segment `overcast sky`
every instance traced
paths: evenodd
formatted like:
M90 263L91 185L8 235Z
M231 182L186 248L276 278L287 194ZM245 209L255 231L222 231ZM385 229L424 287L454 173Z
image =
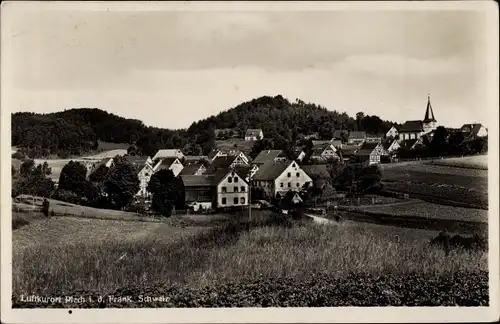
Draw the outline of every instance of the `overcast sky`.
M2 68L7 67L2 82L6 95L4 108L14 111L52 112L81 107L95 107L129 118L139 119L148 125L172 128L187 128L191 123L260 96L281 94L292 101L296 98L323 105L332 110L345 111L352 116L359 111L400 122L424 118L428 92L430 93L436 119L441 124L454 127L476 121L488 125L487 95L488 80L487 43L487 21L484 11L344 11L161 11L73 10L67 5L65 10L32 10L27 6L12 6L2 18Z

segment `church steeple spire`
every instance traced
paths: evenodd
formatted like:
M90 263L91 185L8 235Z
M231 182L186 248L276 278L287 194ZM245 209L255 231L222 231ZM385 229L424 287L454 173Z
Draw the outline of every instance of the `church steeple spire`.
M426 122L436 121L434 116L433 111L430 100L430 94L428 94L428 101L426 110L425 117L423 121Z

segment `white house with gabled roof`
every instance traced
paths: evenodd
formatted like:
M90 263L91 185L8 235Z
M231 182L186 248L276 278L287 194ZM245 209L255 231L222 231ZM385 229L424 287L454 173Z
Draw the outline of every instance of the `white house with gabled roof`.
M279 194L282 198L287 191L301 191L304 186L308 186L312 184L312 178L294 161L278 162L270 161L260 166L259 170L255 174L251 179L252 187L262 188L267 195L271 197L275 197Z

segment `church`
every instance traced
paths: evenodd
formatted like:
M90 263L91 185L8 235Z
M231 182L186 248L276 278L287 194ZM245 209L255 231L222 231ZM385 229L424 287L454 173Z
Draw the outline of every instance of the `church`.
M428 134L434 131L437 127L437 122L434 116L433 110L430 99L429 95L425 115L424 120L416 120L406 121L398 132L399 134L399 139L401 140L420 139L423 135Z

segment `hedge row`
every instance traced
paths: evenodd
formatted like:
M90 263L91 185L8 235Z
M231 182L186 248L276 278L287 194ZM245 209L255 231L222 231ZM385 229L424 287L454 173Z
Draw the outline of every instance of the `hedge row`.
M38 303L22 302L19 297L13 297L13 307L20 308L48 307L53 308L99 308L164 307L324 307L351 306L487 306L489 302L488 289L488 273L456 273L438 276L415 274L400 276L393 275L375 276L363 274L354 274L339 279L329 275L313 275L305 279L287 278L270 279L266 278L244 282L220 284L199 289L190 289L185 287L164 285L147 287L128 287L102 297L100 303L98 294L90 292L72 292L72 296L85 296L86 301L82 303ZM160 300L147 300L146 296ZM130 296L130 301L126 300L125 296ZM87 300L90 295L93 302ZM110 298L111 294L116 299Z

